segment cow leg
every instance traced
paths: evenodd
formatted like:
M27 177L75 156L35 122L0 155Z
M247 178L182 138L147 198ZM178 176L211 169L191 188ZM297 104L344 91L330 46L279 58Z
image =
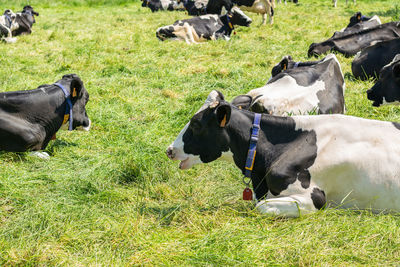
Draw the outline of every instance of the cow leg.
M261 14L262 18L262 25L266 25L266 21L267 15L268 14L265 13Z
M189 26L185 24L184 26L185 38L186 43L191 44L191 43L195 44L197 43L194 39L192 30Z
M337 0L333 0L333 4L335 8L337 5Z
M273 24L274 12L272 5L269 7L269 21L271 25Z
M292 196L273 198L260 201L256 206L256 209L261 213L273 216L285 217L290 218L294 217L298 217L302 214L305 214L313 212L317 210L314 205L313 201L309 195L292 195Z
M5 36L7 36L2 38L5 42L10 43L15 43L17 39L12 37L12 33L11 30L3 25L0 25L0 31L1 35Z

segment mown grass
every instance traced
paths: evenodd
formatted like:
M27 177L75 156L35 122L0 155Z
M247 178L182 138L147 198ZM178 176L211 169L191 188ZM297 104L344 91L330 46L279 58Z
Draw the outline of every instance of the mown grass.
M285 220L269 218L255 212L251 203L240 200L243 188L240 172L235 166L217 161L184 172L178 170L177 163L169 161L164 154L165 149L192 115L202 104L209 92L214 89L222 91L228 99L263 85L269 79L271 67L288 53L296 60L305 60L309 43L330 37L333 31L344 27L353 13L360 10L367 15L378 14L384 23L399 18L400 12L396 1L359 0L356 6L339 1L338 8L332 9L330 0L301 0L299 5L277 5L274 26L260 26L261 17L250 13L254 21L250 28L239 28L230 42L221 41L189 46L181 42L159 42L155 37L155 29L187 16L182 12L165 12L153 13L140 7L140 2L119 0L10 1L0 0L0 9L19 10L28 2L40 13L32 35L20 37L15 45L0 44L0 71L1 91L33 89L42 84L54 82L67 72L79 74L90 94L87 111L94 124L90 133L59 131L58 139L47 148L52 158L46 161L21 154L1 152L0 160L0 265L319 265L398 265L400 261L400 218L398 214L373 214L367 211L352 211L333 208L297 219ZM400 121L400 110L396 107L372 108L364 92L373 85L373 81L361 82L353 79L351 73L351 59L338 55L346 80L346 114L381 120Z

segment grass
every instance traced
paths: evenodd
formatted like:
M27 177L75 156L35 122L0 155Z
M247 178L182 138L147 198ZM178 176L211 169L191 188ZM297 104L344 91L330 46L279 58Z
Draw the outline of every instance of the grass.
M352 211L332 208L296 219L286 220L269 218L255 212L251 203L240 200L243 187L240 172L235 166L221 162L205 164L184 172L178 170L177 162L168 161L164 151L213 89L221 90L228 100L266 83L272 66L288 53L296 60L305 60L309 44L330 37L334 31L343 28L352 14L360 9L365 15L378 14L385 23L399 18L400 12L395 0L359 0L356 6L339 1L337 9L332 8L330 0L301 0L299 5L277 5L274 26L260 26L261 17L251 13L254 22L250 28L239 28L230 42L219 41L189 46L182 42L158 42L154 31L159 27L187 17L183 12L152 12L142 8L139 1L107 0L52 0L12 1L0 0L0 9L20 10L28 2L40 13L32 35L20 37L15 45L0 44L0 71L1 91L26 90L57 81L63 74L78 73L91 95L87 109L94 126L89 133L61 131L46 150L52 155L48 162L22 153L0 153L0 265L286 265L346 266L351 265L398 265L400 261L400 214L373 214L368 211ZM373 85L372 81L361 82L353 79L351 72L351 59L337 54L346 78L346 114L374 119L400 121L400 110L393 106L374 108L364 92Z

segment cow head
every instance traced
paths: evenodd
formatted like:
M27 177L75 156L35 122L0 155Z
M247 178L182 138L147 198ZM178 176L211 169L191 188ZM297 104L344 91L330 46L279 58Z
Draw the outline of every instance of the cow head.
M236 6L235 5L227 14L228 17L229 15L229 18L232 24L235 25L244 26L249 27L252 22L251 18L244 14L245 13L241 10Z
M372 106L379 106L382 104L387 103L400 102L400 54L397 54L392 62L382 68L379 75L379 79L373 87L367 91L367 98L373 102Z
M209 95L205 103L196 114L192 117L190 121L182 130L174 142L168 147L166 152L168 157L172 160L181 160L179 167L181 169L188 169L198 163L207 163L215 160L221 157L223 152L229 150L228 144L229 138L225 128L229 123L231 112L231 107L229 103L224 100L224 96L219 91L212 91Z
M308 57L316 56L314 57L316 57L323 54L327 52L331 49L331 47L327 42L323 42L321 43L312 43L309 48L308 53Z
M82 81L78 75L74 74L69 74L63 76L61 80L56 82L62 84L65 88L70 90L72 104L73 116L73 129L89 131L90 130L91 122L87 114L86 109L86 105L89 100L89 94L84 86ZM62 126L67 128L68 122Z
M144 7L147 7L149 1L147 0L142 0L142 5L140 6Z
M367 21L372 18L368 17L367 17L361 14L363 13L359 12L358 12L354 14L350 19L350 21L348 25L347 26L347 27L351 27L363 21Z
M280 62L272 68L271 74L272 76L273 77L285 70L289 68L289 62L292 67L294 63L291 56L290 55L284 56Z
M27 5L26 7L25 5L21 13L23 14L27 14L32 16L31 17L30 19L32 23L33 23L37 22L35 21L35 17L33 16L39 16L39 13L35 11L34 10L30 5Z

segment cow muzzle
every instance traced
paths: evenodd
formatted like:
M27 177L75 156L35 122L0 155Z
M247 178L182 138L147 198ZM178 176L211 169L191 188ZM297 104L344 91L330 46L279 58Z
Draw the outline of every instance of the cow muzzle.
M172 146L172 145L167 148L166 153L167 157L172 160L180 160L179 169L183 170L191 168L192 166L201 162L200 158L198 156L188 155L184 153L182 153L175 147Z

